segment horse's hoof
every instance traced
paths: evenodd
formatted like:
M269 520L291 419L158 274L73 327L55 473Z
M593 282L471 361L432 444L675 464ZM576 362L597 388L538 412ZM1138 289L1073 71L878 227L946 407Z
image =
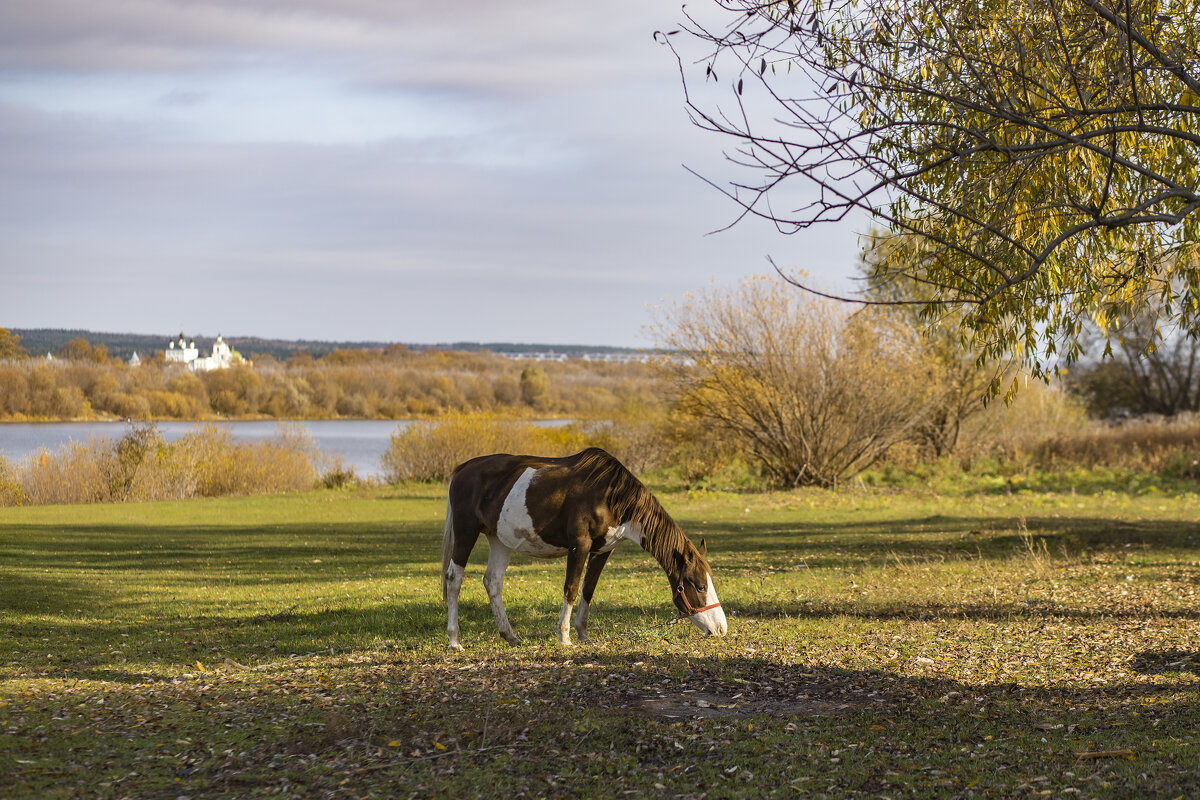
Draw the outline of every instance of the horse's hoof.
M453 643L448 644L447 649L453 652L457 651L461 651L464 649L462 645L456 642L451 642Z

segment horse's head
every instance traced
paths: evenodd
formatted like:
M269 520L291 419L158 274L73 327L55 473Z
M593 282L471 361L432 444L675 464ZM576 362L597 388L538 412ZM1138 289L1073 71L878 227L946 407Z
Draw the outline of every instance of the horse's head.
M681 613L707 635L721 636L727 634L727 622L713 583L711 569L707 561L705 541L701 539L698 548L687 542L682 552L676 554L675 569L671 576L674 603Z

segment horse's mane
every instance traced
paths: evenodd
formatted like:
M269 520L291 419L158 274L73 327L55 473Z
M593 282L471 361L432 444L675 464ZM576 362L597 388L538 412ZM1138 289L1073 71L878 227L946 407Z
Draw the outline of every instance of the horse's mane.
M689 541L680 527L665 510L650 491L617 459L600 448L589 448L575 455L575 466L589 485L603 487L604 500L619 522L634 520L642 527L642 546L664 567L670 563L669 558L675 553L685 552Z

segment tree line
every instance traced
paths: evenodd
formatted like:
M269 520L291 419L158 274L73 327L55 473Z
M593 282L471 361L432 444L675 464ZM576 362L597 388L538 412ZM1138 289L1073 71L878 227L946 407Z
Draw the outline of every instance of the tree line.
M254 354L253 364L195 373L180 365L166 362L161 352L135 366L111 357L103 344L93 345L81 337L67 342L52 360L31 357L20 347L19 338L0 328L0 420L168 419L199 420L226 418L257 419L403 419L437 415L449 411L502 411L519 416L611 417L624 404L659 391L661 382L649 365L579 360L531 363L505 358L488 352L414 351L400 344L373 349L341 349L316 358L304 352L282 361L265 354Z
M446 431L429 435L436 451L468 449L504 420L542 416L609 421L610 428L589 427L581 436L615 449L642 468L669 467L697 478L739 458L768 484L834 486L883 462L927 462L963 456L963 436L970 440L966 453L1008 453L1082 423L1085 413L1106 420L1155 414L1173 416L1198 410L1196 343L1184 335L1146 355L1136 336L1155 329L1153 306L1129 321L1115 351L1098 331L1093 338L1094 355L1048 385L1033 379L1035 402L1009 414L1004 400L986 401L1002 391L1010 402L1030 376L1015 359L983 361L963 342L955 319L931 320L903 299L915 289L873 273L872 265L894 241L881 236L863 254L868 296L888 302L859 309L799 291L777 276L750 277L734 288L706 290L660 313L656 344L676 356L657 364L585 361L523 363L486 352L412 351L401 345L297 355L283 361L259 355L251 365L195 373L158 355L135 367L109 356L104 346L73 339L50 361L21 354L17 338L0 328L0 419L457 419L464 447L445 447ZM1169 446L1171 433L1159 430L1154 448ZM556 445L569 448L584 440L564 440ZM417 441L411 449L419 454L430 448ZM426 473L400 466L395 474Z

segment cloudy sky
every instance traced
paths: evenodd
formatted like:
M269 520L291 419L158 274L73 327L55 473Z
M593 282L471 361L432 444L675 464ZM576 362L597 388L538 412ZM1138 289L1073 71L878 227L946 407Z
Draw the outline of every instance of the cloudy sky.
M688 291L767 270L766 255L789 268L806 269L829 287L841 286L853 267L858 239L851 226L783 237L764 224L744 223L725 233L706 235L732 221L734 206L683 168L723 176L725 142L692 128L685 113L676 62L652 33L678 26L679 0L516 0L446 4L414 0L47 0L0 2L0 326L78 328L108 331L409 342L506 341L647 346L648 307L679 299Z

